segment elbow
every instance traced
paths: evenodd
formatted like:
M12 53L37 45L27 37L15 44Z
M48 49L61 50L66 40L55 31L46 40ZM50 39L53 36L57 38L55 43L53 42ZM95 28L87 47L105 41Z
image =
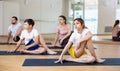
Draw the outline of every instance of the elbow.
M92 35L90 35L90 38L92 38Z
M89 37L91 40L92 36L92 33L89 33Z

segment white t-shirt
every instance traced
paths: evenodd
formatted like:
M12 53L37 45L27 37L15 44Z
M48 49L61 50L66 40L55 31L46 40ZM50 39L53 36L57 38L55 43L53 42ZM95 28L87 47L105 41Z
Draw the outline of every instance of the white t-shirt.
M29 43L30 40L35 38L35 37L39 35L37 30L36 29L32 29L32 31L30 32L26 31L28 30L23 30L21 34L20 39L24 39L25 41L25 45Z
M20 23L15 24L17 25L13 25L11 24L8 29L8 31L9 33L10 31L13 38L16 34L20 26L22 26L22 24Z
M73 33L72 34L69 40L70 41L73 43L73 46L76 46L82 37L83 38L89 31L89 30L85 28L85 30L84 28L82 34L79 34L77 31Z

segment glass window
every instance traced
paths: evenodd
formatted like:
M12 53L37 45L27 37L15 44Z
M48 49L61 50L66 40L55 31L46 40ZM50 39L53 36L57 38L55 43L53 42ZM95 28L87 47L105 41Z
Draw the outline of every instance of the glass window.
M85 23L88 28L92 33L93 34L97 34L98 18L98 0L85 0Z
M83 18L85 21L85 23L88 28L93 34L97 34L98 19L98 0L70 0L69 5L69 22L72 23L73 23L73 19L78 18ZM71 23L72 27L73 29L73 26Z
M120 0L117 0L117 8L116 15L116 19L119 19L120 21Z

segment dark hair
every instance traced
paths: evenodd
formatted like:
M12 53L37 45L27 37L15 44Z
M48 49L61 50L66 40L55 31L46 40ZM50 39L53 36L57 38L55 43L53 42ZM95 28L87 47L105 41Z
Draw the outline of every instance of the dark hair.
M17 20L19 19L15 16L11 17Z
M30 25L34 26L34 24L35 24L33 19L27 19L23 22L25 23L26 22Z
M113 28L117 27L115 26L119 24L119 20L115 20L115 22Z
M62 18L65 20L65 24L67 24L67 20L65 16L63 15L58 16Z
M81 24L82 26L83 24L83 29L88 27L85 26L84 20L81 18L77 18L73 20L76 21L76 20L80 22Z

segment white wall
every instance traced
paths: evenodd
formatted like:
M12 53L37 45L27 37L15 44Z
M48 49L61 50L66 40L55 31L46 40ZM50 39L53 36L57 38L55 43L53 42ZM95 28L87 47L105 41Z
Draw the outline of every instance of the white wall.
M11 18L12 16L16 16L19 17L19 5L16 1L12 0L11 1L7 0L3 1L2 1L0 5L1 5L0 8L0 15L1 13L0 18L1 22L0 23L0 28L1 32L0 30L0 35L7 35L8 31L8 27L11 23Z
M10 24L10 21L11 17L15 15L16 16L21 20L19 21L23 23L23 21L27 18L32 18L34 19L36 23L35 28L37 28L39 32L44 34L45 33L55 33L57 25L58 25L58 16L62 14L65 14L63 15L68 16L68 1L70 0L26 0L28 1L26 5L25 2L25 0L5 0L3 4L3 6L0 10L2 10L3 7L3 10L4 11L0 11L0 13L3 13L3 18L2 16L3 21L0 21L0 22L4 22L2 23L4 24L0 23L0 25L1 25L3 26L0 26L0 35L3 34L1 35L6 35L7 33L7 29ZM99 11L98 18L98 34L106 34L106 32L104 32L105 28L105 26L113 26L115 20L116 12L116 0L97 0L99 1L98 4L99 2L98 11ZM1 3L0 5L2 5Z
M17 16L19 19L19 4L17 2L13 1L4 1L4 7L3 5L4 9L4 21L3 19L4 23L4 28L3 26L4 30L3 28L4 33L2 34L6 35L8 31L8 29L7 29L11 23L11 17L13 16Z
M3 1L0 1L0 35L3 35Z
M62 3L63 0L28 0L27 5L25 5L24 0L20 0L20 18L22 22L27 18L32 18L34 19L36 24L35 27L36 28L37 28L39 32L44 34L45 33L55 33L56 29L56 27L58 24L58 16L61 15L63 10L61 9L63 9L62 6L63 6Z
M116 16L116 3L117 5L116 1L118 0L97 0L99 1L98 4L99 2L98 9L98 34L108 34L103 30L105 30L105 26L113 26Z

